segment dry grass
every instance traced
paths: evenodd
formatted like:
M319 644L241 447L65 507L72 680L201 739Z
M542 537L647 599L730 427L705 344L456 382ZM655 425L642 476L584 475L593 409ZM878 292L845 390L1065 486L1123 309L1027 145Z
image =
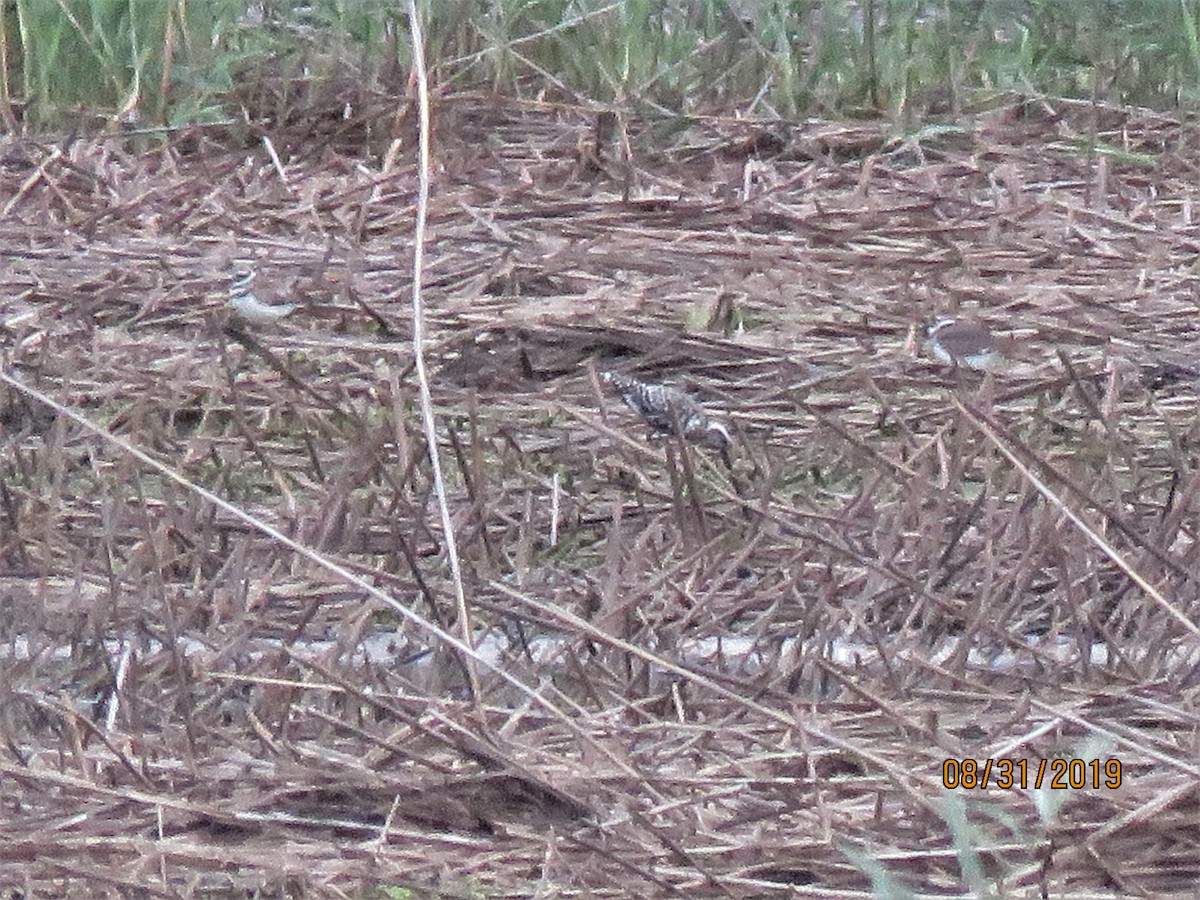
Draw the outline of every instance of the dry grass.
M0 884L32 894L97 893L331 895L399 887L449 896L817 896L885 888L1045 895L1154 894L1195 884L1197 617L1197 305L1194 128L1139 112L1017 102L962 130L902 144L871 128L700 123L664 142L652 121L600 121L578 110L460 94L439 98L425 284L435 405L479 658L480 695L471 703L463 663L430 630L456 633L457 614L418 416L410 339L415 158L363 146L361 121L264 126L281 165L257 142L238 152L219 132L188 134L167 150L137 152L117 138L63 145L0 141L4 371L238 507L225 510L15 387L3 386L0 510L3 619ZM702 450L644 441L641 427L594 379L601 365L683 385L730 420L739 442L734 477ZM946 758L1120 758L1123 786L1058 792L959 790L960 809L940 786ZM992 378L937 368L914 351L921 319L961 307L1023 342L1012 368ZM246 332L221 309L232 259L256 258L263 281L303 303L283 326ZM248 522L246 514L309 549L305 556ZM397 116L396 133L412 146L412 116Z

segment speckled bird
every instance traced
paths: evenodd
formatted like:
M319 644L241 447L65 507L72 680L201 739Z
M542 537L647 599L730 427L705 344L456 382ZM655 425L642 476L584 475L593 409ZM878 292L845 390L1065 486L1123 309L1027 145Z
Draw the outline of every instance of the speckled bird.
M730 453L732 439L727 427L710 418L696 401L678 389L660 384L649 384L616 372L606 371L601 374L602 380L616 389L628 407L636 411L653 430L660 433L679 435L702 446L717 450L728 467L732 468Z

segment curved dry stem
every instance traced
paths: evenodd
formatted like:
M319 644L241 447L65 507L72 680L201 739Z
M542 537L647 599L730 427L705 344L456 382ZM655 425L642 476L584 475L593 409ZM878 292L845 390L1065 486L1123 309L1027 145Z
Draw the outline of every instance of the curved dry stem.
M472 650L463 656L473 699L480 703L481 694L474 654L471 618L466 600L458 549L448 503L437 440L436 423L427 369L424 357L424 308L422 300L422 276L425 232L428 214L430 159L430 130L429 97L422 33L416 0L408 0L409 14L414 63L414 79L418 93L419 121L419 154L418 167L419 191L414 232L413 276L412 280L413 342L415 373L418 383L423 430L429 454L434 485L446 547L446 554L456 594L462 644Z

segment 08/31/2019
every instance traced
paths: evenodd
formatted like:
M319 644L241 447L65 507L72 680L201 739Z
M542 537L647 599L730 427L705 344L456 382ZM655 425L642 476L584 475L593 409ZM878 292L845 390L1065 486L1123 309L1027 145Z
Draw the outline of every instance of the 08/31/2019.
M1048 788L1054 790L1093 788L1120 788L1122 780L1122 762L1115 758L1090 760L1055 758L1033 762L1023 759L987 759L983 760L950 758L944 761L942 769L942 785L948 789L985 789L992 786L1002 789Z

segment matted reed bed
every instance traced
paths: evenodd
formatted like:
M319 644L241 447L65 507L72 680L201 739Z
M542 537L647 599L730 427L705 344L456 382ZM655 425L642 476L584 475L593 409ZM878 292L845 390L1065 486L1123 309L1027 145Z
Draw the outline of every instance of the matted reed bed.
M11 381L0 388L0 629L0 887L30 895L297 896L846 896L904 888L931 895L1143 896L1193 887L1197 879L1197 398L1200 352L1194 127L1140 111L1016 100L963 126L899 139L876 127L697 120L680 129L568 107L449 93L438 100L425 286L432 388L477 660L431 633L462 635L416 407L410 304L415 185L411 121L396 116L397 154L355 117L183 133L164 148L117 136L65 144L0 138L3 367ZM735 434L733 472L705 449L654 440L596 377L607 368L686 388ZM986 376L936 365L921 348L921 323L948 311L977 318L1016 344L1008 368ZM279 326L234 321L222 305L234 269L253 263L264 293L300 304ZM1027 786L965 788L963 760L1025 762ZM1075 787L1034 789L1035 773L1074 758ZM309 549L306 556L257 528L239 510ZM1090 761L1120 761L1117 787ZM364 588L363 581L413 611L408 618Z

